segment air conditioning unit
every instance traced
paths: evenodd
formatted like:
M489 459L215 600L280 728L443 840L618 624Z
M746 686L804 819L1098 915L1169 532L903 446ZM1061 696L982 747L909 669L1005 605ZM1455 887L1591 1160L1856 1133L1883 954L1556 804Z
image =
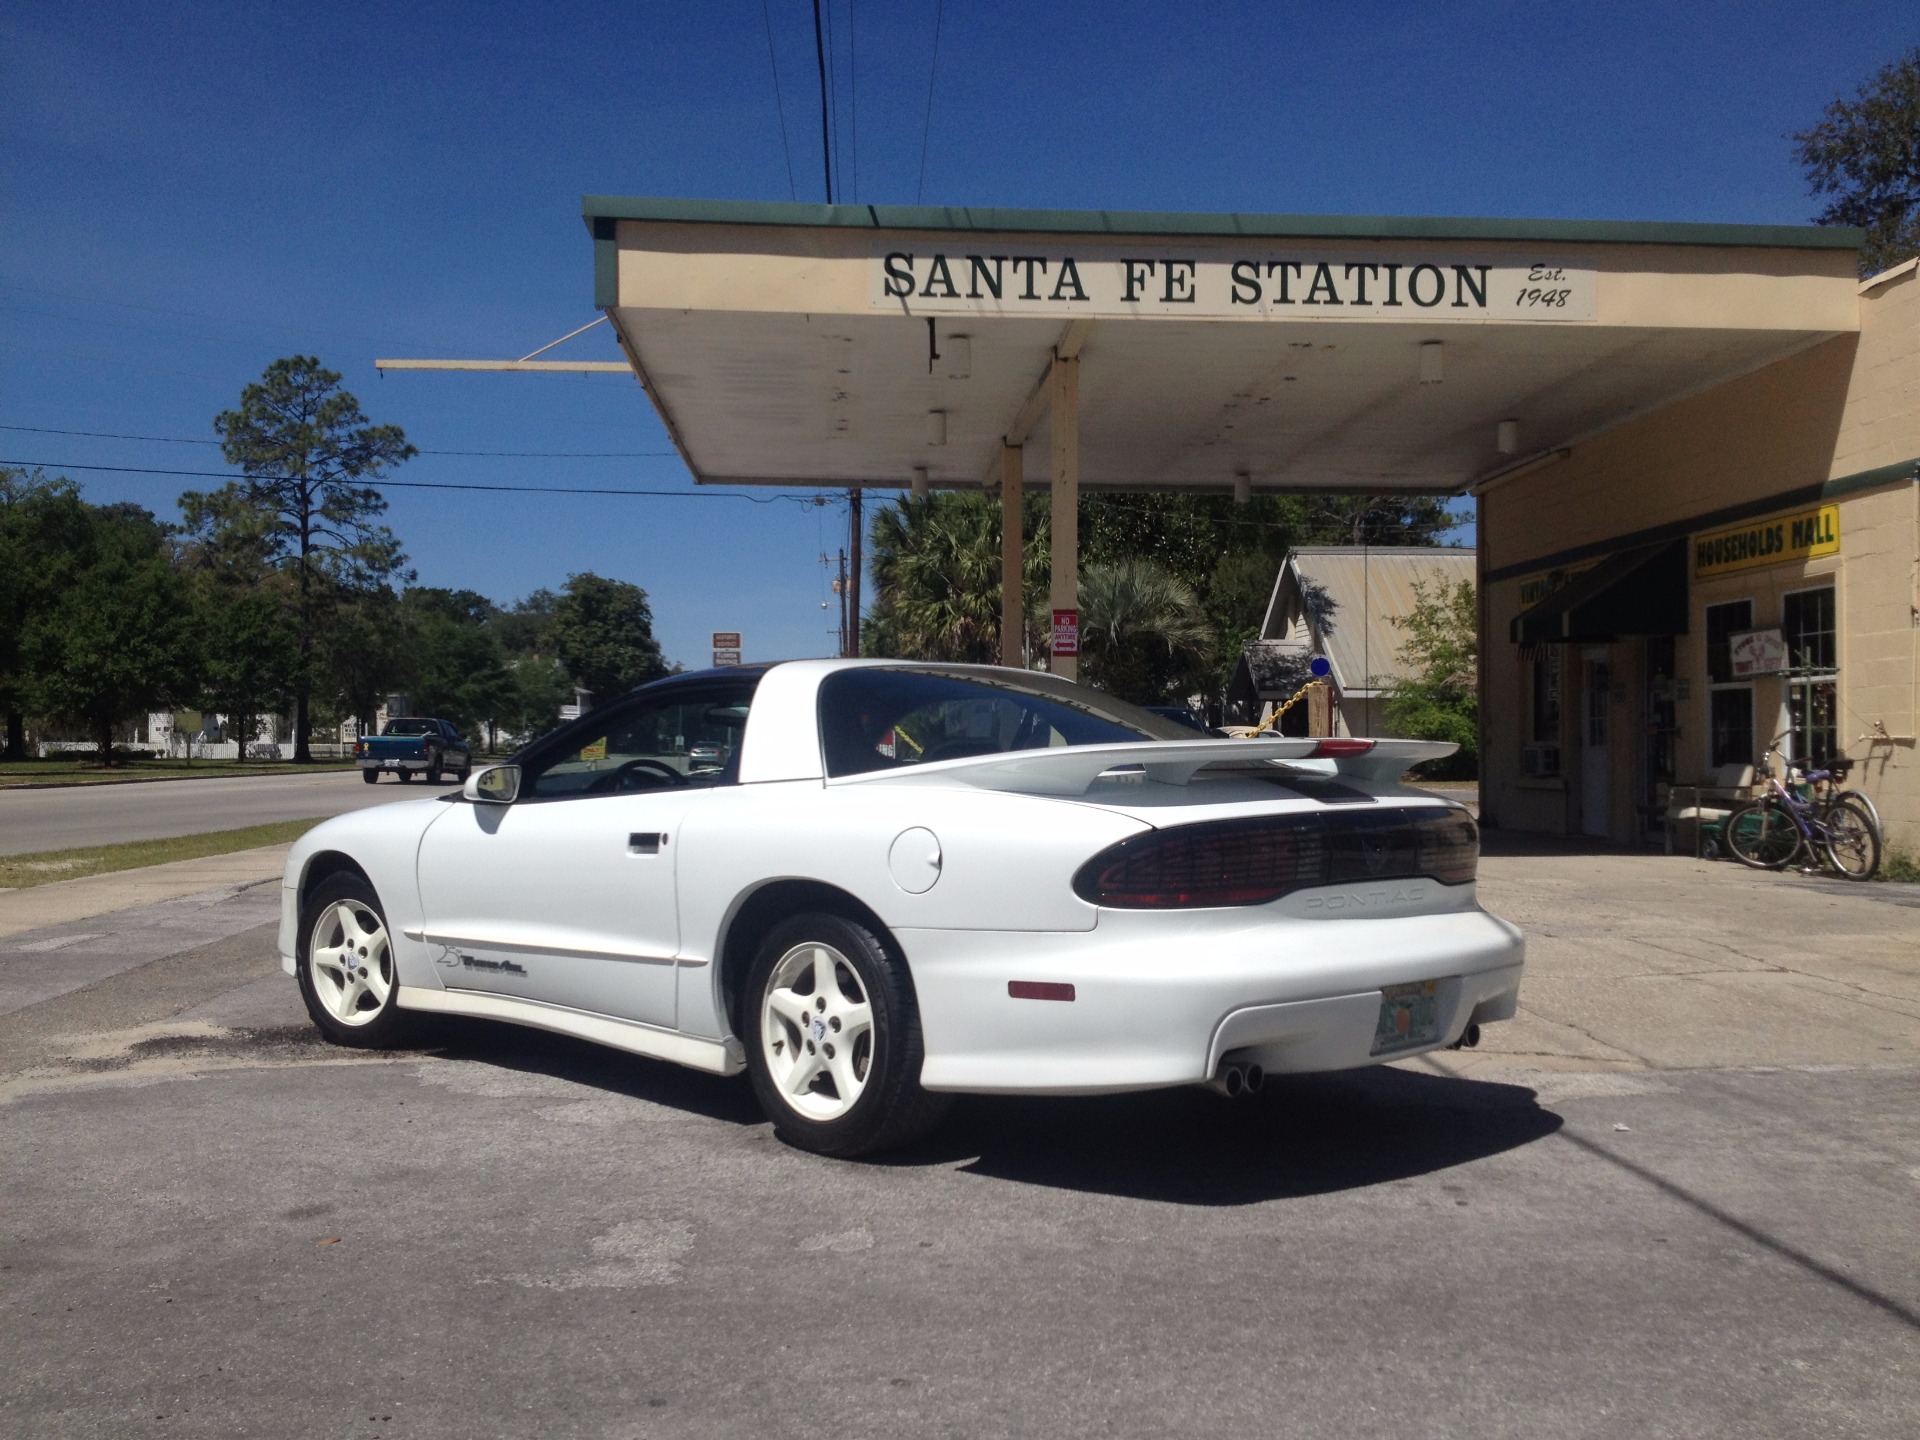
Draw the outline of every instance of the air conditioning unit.
M1523 750L1523 774L1529 778L1557 778L1561 773L1559 744L1537 744L1525 746Z

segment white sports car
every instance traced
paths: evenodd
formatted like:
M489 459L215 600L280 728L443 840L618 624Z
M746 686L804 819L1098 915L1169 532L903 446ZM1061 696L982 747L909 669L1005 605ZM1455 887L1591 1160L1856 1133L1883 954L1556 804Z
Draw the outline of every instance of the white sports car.
M891 661L803 661L674 677L636 690L471 777L460 794L387 805L326 821L293 846L285 872L279 950L317 1026L336 1043L377 1047L400 1039L413 1012L512 1020L727 1076L745 1070L780 1136L811 1151L850 1156L903 1142L936 1124L951 1093L1087 1094L1207 1083L1232 1094L1258 1087L1263 1074L1360 1067L1478 1038L1478 1025L1514 1014L1525 947L1518 931L1476 904L1477 827L1463 808L1397 783L1407 766L1453 747L1397 740L1199 739L1180 725L1042 673Z

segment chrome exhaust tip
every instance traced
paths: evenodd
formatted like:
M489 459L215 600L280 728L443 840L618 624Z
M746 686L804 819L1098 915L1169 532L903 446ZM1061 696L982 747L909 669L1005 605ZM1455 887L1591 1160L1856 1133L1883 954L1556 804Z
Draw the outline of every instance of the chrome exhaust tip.
M1205 1082L1207 1087L1229 1099L1237 1099L1257 1092L1264 1081L1264 1070L1259 1065L1240 1062L1226 1062L1221 1065L1214 1077Z

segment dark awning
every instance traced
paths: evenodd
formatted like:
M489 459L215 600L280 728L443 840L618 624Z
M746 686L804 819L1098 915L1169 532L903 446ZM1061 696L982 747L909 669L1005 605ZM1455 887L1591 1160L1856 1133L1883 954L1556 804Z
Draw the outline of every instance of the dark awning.
M1517 644L1565 642L1603 642L1622 636L1673 636L1687 633L1688 598L1687 547L1684 538L1669 542L1639 547L1613 555L1511 621L1511 640Z

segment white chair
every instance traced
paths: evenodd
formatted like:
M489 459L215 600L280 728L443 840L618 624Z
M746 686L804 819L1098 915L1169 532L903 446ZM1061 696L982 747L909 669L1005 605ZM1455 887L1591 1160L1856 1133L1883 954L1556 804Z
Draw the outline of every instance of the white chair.
M1754 779L1754 765L1729 762L1717 767L1709 784L1673 785L1669 791L1665 837L1667 855L1673 854L1675 829L1680 822L1691 822L1694 828L1694 856L1700 858L1703 826L1724 821L1738 805L1750 797Z

